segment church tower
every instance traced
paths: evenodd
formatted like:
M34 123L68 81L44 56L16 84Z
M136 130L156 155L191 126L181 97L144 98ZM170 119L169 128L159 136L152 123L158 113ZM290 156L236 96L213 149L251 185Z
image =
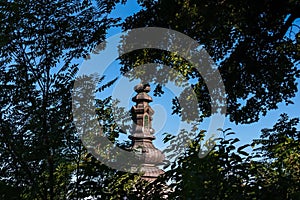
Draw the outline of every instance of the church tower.
M152 102L152 98L147 94L150 90L150 84L139 84L133 89L138 93L131 99L137 104L131 108L131 111L133 123L133 132L130 138L133 142L132 150L134 151L138 158L142 166L138 166L139 170L142 174L142 178L150 182L154 181L159 175L164 173L164 171L158 168L157 165L161 164L165 158L162 152L155 147L152 142L155 138L154 133L155 132L152 126L152 117L154 113L153 109L150 107L149 103Z

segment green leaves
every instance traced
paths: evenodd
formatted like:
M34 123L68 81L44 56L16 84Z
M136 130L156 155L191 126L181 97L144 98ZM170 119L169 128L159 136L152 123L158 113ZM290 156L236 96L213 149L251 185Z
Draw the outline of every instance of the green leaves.
M242 150L245 149L245 148L250 146L251 145L248 144L240 146L237 150L238 153L244 155L244 156L248 156L249 154L246 152Z
M0 71L1 99L0 106L1 110L0 129L0 164L1 168L0 181L5 180L5 184L10 188L18 190L15 194L24 199L66 199L69 191L79 194L80 187L79 182L87 180L82 169L78 167L84 153L81 143L72 121L71 95L73 81L78 70L79 60L97 44L104 40L107 29L115 24L118 20L105 17L116 3L112 1L102 1L97 10L90 1L57 0L51 1L9 1L5 0L0 2L1 23L0 38ZM78 184L72 185L75 176ZM80 173L80 178L76 177Z
M299 122L298 118L289 119L287 114L282 114L281 117L275 125L271 128L262 130L262 135L260 140L254 141L258 146L255 150L259 155L260 153L262 159L259 161L264 165L266 165L271 172L271 177L267 176L260 181L270 184L268 189L270 193L273 190L277 187L279 187L282 193L280 197L284 198L293 196L293 192L299 191L299 184L300 180L299 177L300 173L299 168L300 161L294 158L298 158L300 152L299 141L299 131L297 131L296 127Z
M136 175L118 172L107 167L90 155L82 145L72 123L71 102L72 85L79 66L78 58L82 58L96 45L105 39L106 30L117 23L118 19L109 18L109 13L120 0L95 1L99 8L93 7L93 1L54 0L50 1L15 1L1 0L0 5L0 95L0 199L81 199L94 197L104 199L119 199L125 196L129 198L160 199L164 198L162 194L167 191L169 199L267 199L273 196L279 199L299 199L300 170L299 130L296 129L300 119L290 119L284 113L274 127L262 130L262 137L253 143L254 153L249 149L249 145L238 146L239 140L230 129L224 130L221 139L208 141L206 145L215 148L205 157L199 158L205 131L201 131L184 146L180 154L172 153L170 158L174 158L165 174L153 183L144 182ZM299 60L299 33L292 37L288 33L299 13L299 2L293 1L204 1L148 1L138 1L145 9L125 20L124 29L148 26L159 26L174 29L186 34L201 43L217 63L226 86L228 102L228 114L231 120L237 123L252 123L272 109L276 109L280 102L292 103L291 99L297 90L296 78L300 76L296 65ZM132 67L151 62L170 66L177 72L170 74L172 80L181 75L193 83L193 89L197 96L202 117L210 116L210 96L202 76L185 60L176 53L147 49L140 52L136 51L122 57L123 73L129 71ZM127 133L117 126L112 116L113 102L108 98L96 101L98 119L105 122L104 133L117 145L119 133ZM164 141L176 147L176 142L185 141L186 130L182 130L177 141L175 136L166 133ZM174 113L181 114L181 107L175 98L173 104ZM116 80L112 80L98 88L100 92L111 86ZM155 94L164 95L161 85L156 85ZM162 70L154 76L164 77L166 73ZM120 114L120 118L130 120L130 116L124 116ZM123 144L122 148L126 149L131 144ZM180 80L175 83L180 85L184 82ZM139 71L140 75L147 71Z
M297 119L288 119L287 115L282 115L279 120L272 129L264 129L262 133L261 139L254 142L257 146L252 152L249 144L238 146L239 139L233 137L235 133L230 130L232 129L219 130L223 132L223 137L219 138L213 150L205 157L200 159L197 155L199 149L197 145L197 137L192 141L193 145L188 146L186 153L179 156L170 164L171 168L163 175L160 180L162 184L167 184L170 189L169 198L174 199L208 199L240 199L244 198L249 199L268 199L272 194L276 193L277 199L287 199L296 198L298 194L300 177L299 162L299 132L295 127L299 120ZM158 195L155 191L159 189L155 184L150 184L153 192ZM172 136L167 134L168 138ZM283 137L284 140L278 139Z
M223 1L219 0L211 1L188 1L184 0L172 1L144 1L140 4L145 8L133 16L128 17L123 24L124 30L140 27L158 26L172 29L185 34L199 42L205 48L216 63L223 79L227 95L227 113L231 121L238 123L250 123L258 121L260 117L266 115L268 110L276 109L280 102L290 103L297 90L296 79L300 73L297 64L299 60L299 47L294 36L288 34L290 29L300 30L294 22L299 16L299 4L294 1L278 1L274 3L270 1L261 2L257 1ZM204 116L210 116L210 99L206 84L201 74L195 72L192 65L179 57L173 52L163 52L156 50L143 50L143 51L131 53L121 58L125 70L146 63L157 63L167 65L179 72L186 78L194 82L194 90L197 95L199 106ZM158 71L157 76L161 76L162 71ZM279 12L277 7L282 8Z

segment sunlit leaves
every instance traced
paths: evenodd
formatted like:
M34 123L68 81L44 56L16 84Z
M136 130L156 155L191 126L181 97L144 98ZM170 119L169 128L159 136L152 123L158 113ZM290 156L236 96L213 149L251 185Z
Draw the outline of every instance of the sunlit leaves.
M269 1L223 1L219 0L211 1L187 1L183 0L175 1L165 1L141 1L141 5L145 8L136 14L127 18L123 26L125 30L145 26L158 26L173 29L185 34L202 44L217 64L224 82L228 100L227 109L230 120L239 123L250 123L258 121L261 116L266 114L268 110L277 109L278 103L283 102L289 105L297 90L296 79L300 75L296 65L299 61L299 45L293 35L286 35L293 27L295 37L300 28L293 23L299 16L299 4L295 1L288 1L280 0L275 2ZM137 62L143 64L150 61L167 65L175 69L189 79L197 78L198 83L194 85L201 110L205 116L210 115L209 95L204 82L200 74L194 73L190 65L171 53L163 53L151 50L143 50L143 53L135 52L121 58L125 68L135 67Z
M71 102L72 85L80 63L80 59L95 46L104 39L107 29L119 20L107 17L108 13L115 5L116 1L99 1L99 8L96 10L91 1L64 0L44 1L40 0L34 1L9 1L5 0L0 2L1 23L0 38L0 71L1 99L0 103L1 113L0 145L1 167L0 179L4 184L18 189L21 199L66 199L69 191L73 190L78 193L80 189L78 184L71 189L71 180L79 180L76 172L80 170L77 165L85 152L72 123Z

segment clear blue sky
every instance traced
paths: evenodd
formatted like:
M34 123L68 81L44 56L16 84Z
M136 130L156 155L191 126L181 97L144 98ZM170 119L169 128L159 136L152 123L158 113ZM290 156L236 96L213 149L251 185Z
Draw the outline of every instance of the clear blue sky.
M260 118L258 122L247 125L236 125L230 122L227 118L224 125L224 128L232 128L233 131L237 133L236 136L241 140L237 145L241 145L252 142L252 139L259 138L260 134L260 130L264 128L271 128L276 122L279 118L280 114L284 113L288 113L289 117L299 117L300 103L300 93L298 92L293 100L295 104L286 106L284 103L279 104L279 108L276 110L269 111L266 116ZM156 130L156 134L157 140L153 143L160 148L165 147L161 140L163 139L162 133L166 132L173 133L177 131L179 126L179 119L174 116L170 115L171 111L171 107L170 98L172 96L171 92L167 89L166 92L167 94L162 97L155 97L152 95L154 101L151 105L157 113L154 116L154 122L153 126ZM120 75L115 69L118 68L118 62L114 62L106 70L104 74L107 74L107 80L116 76L119 76L119 80L114 86L113 90L111 89L106 91L105 95L109 95L113 92L118 91L120 92L122 97L126 96L123 92L128 93L127 96L128 98L122 99L122 105L127 105L128 109L132 106L131 97L134 95L133 86L137 84L140 80L137 80L130 82ZM112 12L111 16L116 17L120 17L123 19L128 16L138 11L140 8L136 2L136 0L130 0L124 5L118 5L116 9ZM108 37L121 32L121 28L113 28L108 31ZM203 129L206 129L207 123L203 123ZM298 83L298 90L300 89ZM162 119L168 119L166 120L160 120Z

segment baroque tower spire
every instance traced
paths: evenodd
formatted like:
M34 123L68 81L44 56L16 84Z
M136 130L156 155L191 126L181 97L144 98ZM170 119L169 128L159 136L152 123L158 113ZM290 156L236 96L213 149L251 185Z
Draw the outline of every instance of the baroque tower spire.
M164 171L158 168L157 165L161 164L165 157L162 152L155 147L152 142L155 138L154 133L155 132L152 126L152 117L154 113L153 109L150 107L149 103L152 102L152 98L147 94L150 90L150 84L137 84L134 89L138 93L131 99L137 104L131 108L132 120L134 121L133 128L133 132L130 138L133 142L132 150L135 152L141 164L139 171L142 173L142 177L143 179L151 182L155 180L159 175L164 173Z

